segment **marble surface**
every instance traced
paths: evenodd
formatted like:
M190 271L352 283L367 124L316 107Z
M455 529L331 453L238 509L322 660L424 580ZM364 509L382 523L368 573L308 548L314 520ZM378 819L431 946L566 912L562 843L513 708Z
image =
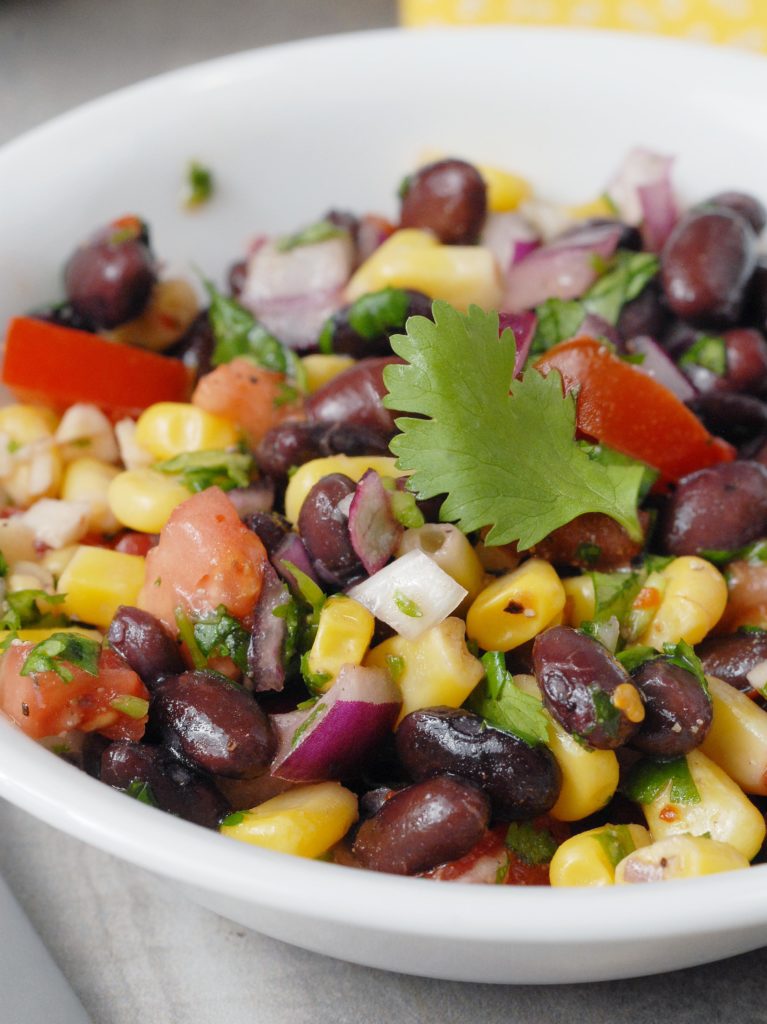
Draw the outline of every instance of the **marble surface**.
M762 980L767 969L767 950L705 967L649 979L558 987L505 987L442 982L398 976L326 959L246 931L192 904L166 882L83 845L0 801L0 866L17 897L96 1024L406 1024L561 1024L580 1021L589 1024L700 1024L756 1024L767 1021ZM394 24L393 0L183 0L0 0L0 142L75 104L160 71L236 50L304 36ZM0 1024L44 1024L40 1013L24 1021L8 1019L0 993Z

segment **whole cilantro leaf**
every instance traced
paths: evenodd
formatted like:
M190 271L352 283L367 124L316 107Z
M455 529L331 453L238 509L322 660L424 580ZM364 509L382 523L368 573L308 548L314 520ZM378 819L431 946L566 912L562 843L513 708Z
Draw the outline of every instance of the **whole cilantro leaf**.
M441 520L456 522L465 533L491 526L484 543L498 545L517 541L521 548L528 548L559 527L586 512L602 512L619 522L635 540L642 536L636 510L643 470L637 466L604 465L591 459L575 440L576 400L573 394L564 395L560 375L554 370L545 377L532 368L520 380L513 380L516 352L513 331L505 330L499 339L499 315L473 306L465 316L443 301L433 303L434 322L422 317L409 318L406 333L391 338L393 350L408 362L385 367L384 380L389 392L384 401L386 407L425 418L400 417L395 423L401 432L390 444L401 469L413 472L407 486L422 499L447 494L441 509Z

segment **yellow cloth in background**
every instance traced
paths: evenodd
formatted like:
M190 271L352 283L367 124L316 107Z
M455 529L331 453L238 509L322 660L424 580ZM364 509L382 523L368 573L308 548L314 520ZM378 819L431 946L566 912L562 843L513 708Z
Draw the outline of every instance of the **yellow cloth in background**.
M767 53L767 0L400 0L400 19L406 27L446 24L472 24L575 25L583 27L618 29L651 32L737 46Z

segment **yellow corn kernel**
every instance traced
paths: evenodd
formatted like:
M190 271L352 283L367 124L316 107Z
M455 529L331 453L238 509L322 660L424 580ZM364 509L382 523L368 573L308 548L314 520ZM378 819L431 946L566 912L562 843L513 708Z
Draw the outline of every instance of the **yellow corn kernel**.
M661 603L651 622L639 639L639 643L662 650L665 643L676 643L683 640L693 645L701 641L716 624L723 614L727 601L727 584L722 574L709 562L696 556L683 556L675 559L660 574L663 595Z
M442 245L432 234L416 229L403 229L393 233L355 272L346 288L346 298L349 303L365 294L388 287L412 288L423 292L432 298L446 300L459 309L466 310L471 303L486 308L497 308L502 295L502 285L495 259L490 250L479 246Z
M119 473L110 483L107 494L109 506L119 523L133 530L150 533L158 533L165 524L174 508L190 496L189 490L169 476L151 469L134 469Z
M390 638L370 651L364 661L365 666L385 669L389 671L402 692L403 703L398 722L411 712L421 708L441 705L459 708L482 678L484 671L480 661L469 652L466 645L464 623L456 617L448 617L443 622L424 633L415 640L407 640L400 636Z
M563 579L562 583L566 596L563 623L574 628L578 628L582 622L592 620L595 612L595 594L593 578L586 574Z
M237 443L238 433L236 426L229 420L189 403L161 402L151 406L141 414L136 424L135 442L159 460L169 459L184 453L215 449L224 449Z
M190 283L183 279L168 278L158 281L155 285L147 305L139 317L123 324L113 330L110 335L118 342L157 351L163 351L179 339L191 324L198 311L199 305L196 291Z
M71 544L57 549L52 548L45 551L39 562L53 575L54 579L58 579L66 567L69 562L79 549L79 545L75 544Z
M374 616L358 602L344 595L336 595L327 600L321 609L317 632L308 659L309 670L316 675L329 677L322 687L323 691L328 689L335 680L343 664L360 665L367 651L374 632L375 622Z
M476 166L487 186L487 207L490 212L506 212L515 210L532 195L532 187L526 179L506 170L490 165L480 164Z
M341 373L355 364L355 360L350 356L338 354L323 354L318 353L305 356L301 360L306 376L307 389L310 394L316 391Z
M570 206L566 208L567 215L576 220L580 220L592 218L614 218L616 215L615 208L609 199L605 196L601 196L593 200L579 204Z
M317 784L297 787L263 802L251 810L237 813L237 823L221 826L221 833L234 839L275 851L311 858L320 857L341 840L358 817L356 796L337 782L325 782Z
M90 546L81 546L69 562L58 581L57 592L66 595L64 603L60 607L64 613L83 622L91 623L101 628L108 627L119 605L136 605L139 593L144 583L145 561L143 557Z
M508 651L528 641L544 630L563 612L565 604L565 591L561 581L550 564L542 559L533 558L525 562L515 571L496 580L483 590L471 605L467 617L467 635L485 650Z
M86 502L90 507L89 528L95 532L104 533L114 533L119 527L119 523L109 506L108 491L110 483L120 472L116 467L88 456L69 463L65 471L61 489L61 498L65 500Z
M404 475L396 466L396 459L384 456L353 456L337 455L309 461L298 468L289 481L285 497L285 515L290 522L295 523L298 519L301 507L310 490L324 476L335 473L345 474L355 481L359 480L369 468L384 476L394 478Z
M614 794L619 783L619 766L615 752L611 750L599 750L586 748L560 726L548 711L544 709L548 722L549 740L548 745L561 770L562 784L557 801L549 813L559 821L578 821L603 808ZM540 698L540 689L534 676L517 674L513 680L522 690L532 696Z
M713 709L713 717L710 729L700 749L735 781L745 792L767 796L767 713L740 691L716 678L708 677Z
M58 422L58 417L53 411L45 407L26 404L13 404L0 408L0 434L5 434L15 446L23 446L51 438L55 432Z
M674 802L671 798L671 780L652 801L641 805L654 840L664 839L672 835L689 834L694 836L707 835L716 840L731 844L750 860L759 850L765 837L765 821L761 814L732 779L700 750L693 750L686 757L691 776L700 797L699 801L691 803Z
M2 479L2 485L14 505L25 507L42 498L54 497L58 495L62 474L63 464L60 452L48 439L42 439L22 448L13 458L10 472Z
M605 825L576 835L565 841L555 852L550 865L550 883L552 887L595 887L614 885L616 878L616 866L635 850L648 846L652 839L647 829L635 824L624 825Z
M461 586L469 592L465 601L466 606L476 597L485 585L486 577L483 567L476 553L464 533L451 524L427 524L421 527L405 530L396 553L398 558L412 550L421 550L426 554L444 571Z
M680 835L653 843L630 854L618 864L615 874L615 884L641 883L698 877L750 867L748 859L731 845L704 837Z

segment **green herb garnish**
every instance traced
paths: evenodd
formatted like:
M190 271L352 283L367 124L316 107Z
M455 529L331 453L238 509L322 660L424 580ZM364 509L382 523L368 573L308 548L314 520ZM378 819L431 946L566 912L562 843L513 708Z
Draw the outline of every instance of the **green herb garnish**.
M187 168L186 179L186 191L184 205L189 209L194 209L203 205L211 199L214 191L214 179L212 171L197 161L190 161Z
M239 621L230 615L224 605L219 605L214 615L210 618L194 623L193 634L198 648L207 660L214 656L229 657L244 674L248 672L247 654L250 641L250 634Z
M635 850L636 846L628 826L623 825L605 827L594 833L593 838L599 843L612 866L616 867L618 863Z
M250 454L220 450L206 450L180 454L170 459L155 464L154 469L169 475L178 476L182 484L194 493L216 486L225 491L247 487L250 483L253 459Z
M601 727L608 736L613 737L617 736L621 723L621 713L614 705L609 695L597 685L593 685L589 688L595 715L595 724L594 728ZM589 728L584 738L588 739L588 734L594 730Z
M345 314L346 319L353 331L362 338L369 341L404 327L409 306L408 294L402 289L394 288L385 289L363 295L350 305ZM321 353L329 354L333 352L333 336L335 329L335 320L331 317L324 325L317 344Z
M313 723L327 711L327 705L318 700L314 708L296 729L290 741L290 748L293 749L297 746L300 739Z
M599 316L613 326L617 324L623 306L638 296L659 270L659 258L651 253L618 250L608 264L602 275L584 296L582 303L587 312Z
M124 792L129 796L149 806L157 807L158 803L148 782L135 779L128 786Z
M662 760L647 758L640 761L632 770L624 787L625 796L639 804L648 804L655 800L670 783L670 801L680 804L694 804L700 802L701 797L692 777L686 757L682 756L671 760Z
M411 618L419 618L423 617L423 612L417 603L402 592L403 591L396 590L393 595L393 601L398 610L403 614Z
M424 418L400 417L396 422L401 432L390 444L401 469L413 471L407 487L423 499L447 494L440 513L444 521L455 521L466 534L489 525L485 544L496 545L517 541L520 548L528 548L560 526L586 512L603 512L621 524L634 540L643 537L636 511L643 470L637 467L604 466L590 459L575 440L575 395L563 395L560 375L554 370L546 377L530 368L521 380L513 380L516 352L513 332L507 329L498 338L498 315L474 307L464 316L442 301L433 303L434 323L422 316L408 319L406 334L392 337L393 350L408 362L404 365L389 365L383 372L389 393L384 400L386 407L416 414Z
M222 828L227 827L234 827L242 823L245 819L245 813L242 811L234 811L222 820L221 825Z
M64 682L71 682L74 677L69 666L74 666L93 676L98 676L98 664L101 647L96 640L73 633L57 632L35 645L27 656L20 671L22 677L48 671L56 672Z
M4 610L0 619L0 629L13 631L34 626L47 627L65 626L68 621L65 616L48 613L42 614L39 609L38 600L54 606L63 603L67 596L63 594L50 594L41 589L24 589L5 594Z
M727 351L725 338L716 336L703 336L695 341L678 360L678 366L696 365L706 369L720 377L726 376L727 370Z
M695 677L705 692L709 694L708 682L700 660L691 646L685 640L681 640L675 644L666 642L663 646L663 654L668 662L689 672Z
M481 658L486 674L485 680L475 689L466 703L467 707L485 720L487 724L512 734L531 746L548 743L548 717L539 699L526 693L515 684L512 676L506 668L502 652L488 652Z
M636 645L619 652L616 656L620 663L629 673L633 673L642 665L648 661L656 659L661 656L659 651L652 647L641 645Z
M557 844L549 830L545 828L539 828L530 822L513 822L508 828L505 840L506 847L513 852L518 859L530 866L535 866L550 862L557 848Z
M405 670L405 661L404 657L396 655L386 655L386 662L387 668L392 679L395 683L399 682Z
M315 244L348 234L346 229L328 220L321 220L295 233L276 240L275 247L278 252L285 253L299 247Z
M198 645L195 635L193 625L183 608L179 606L174 610L174 615L180 637L182 641L186 646L195 669L204 669L207 665L207 658Z
M531 355L542 354L561 342L571 339L576 335L585 317L586 313L580 302L551 298L537 307L535 311L537 319L536 330L531 346Z
M143 698L127 694L116 697L110 701L110 707L125 715L130 718L138 720L144 718L148 713L149 705L149 701Z

